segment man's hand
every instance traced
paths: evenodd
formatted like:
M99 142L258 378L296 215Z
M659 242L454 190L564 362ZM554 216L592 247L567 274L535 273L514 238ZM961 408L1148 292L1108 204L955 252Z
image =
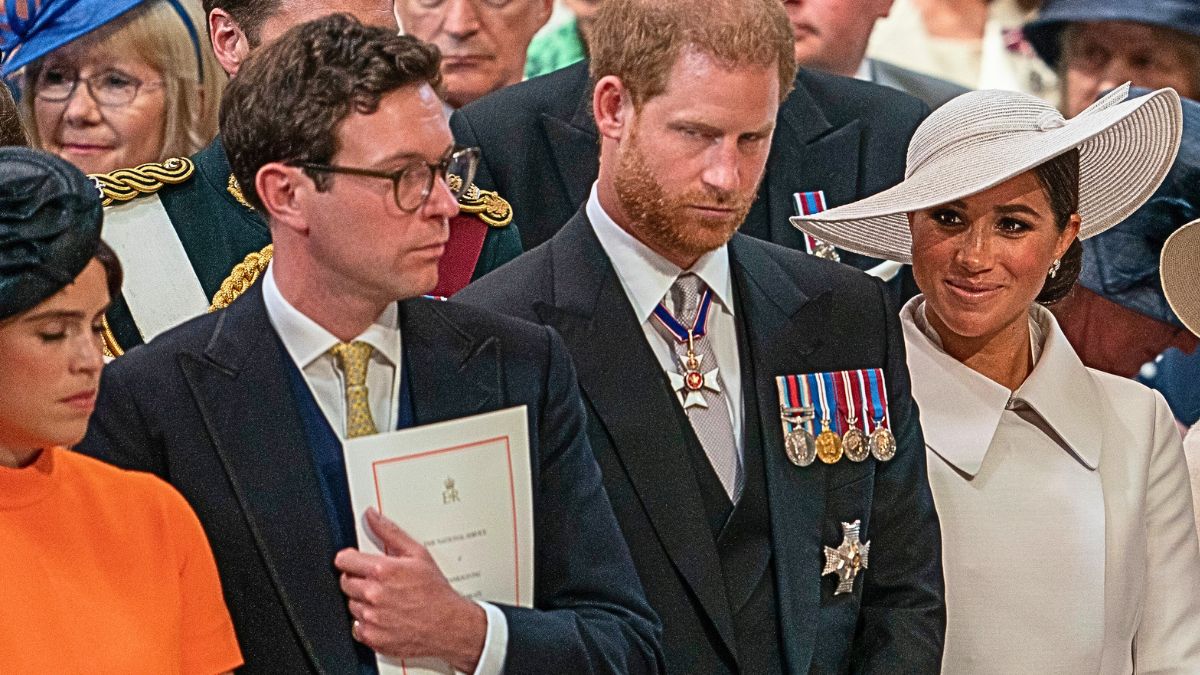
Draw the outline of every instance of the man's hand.
M460 672L473 673L482 653L487 631L487 618L483 608L455 592L424 546L374 509L367 511L368 525L384 546L385 556L369 554L348 548L338 552L334 565L342 572L340 584L349 601L349 611L358 623L355 638L379 653L394 658L436 657L444 660Z

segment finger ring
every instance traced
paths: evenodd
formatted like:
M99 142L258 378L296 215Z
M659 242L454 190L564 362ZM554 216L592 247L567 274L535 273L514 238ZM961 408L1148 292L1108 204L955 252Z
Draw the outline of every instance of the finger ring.
M352 623L352 637L357 641L361 642L362 640L360 633L360 627L361 625L359 620L355 619Z

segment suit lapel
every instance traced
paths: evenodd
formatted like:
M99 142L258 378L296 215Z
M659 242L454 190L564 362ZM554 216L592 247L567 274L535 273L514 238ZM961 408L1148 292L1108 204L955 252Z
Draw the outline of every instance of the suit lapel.
M817 611L820 599L821 524L824 511L826 490L822 471L799 469L786 460L775 376L816 371L809 357L822 344L819 327L826 324L831 309L827 294L809 297L791 281L791 276L763 251L762 245L739 235L730 244L731 263L741 321L745 327L754 364L755 382L743 382L743 387L753 386L757 397L776 568L778 610L787 661L795 672L798 664L808 664L813 652Z
M830 207L855 201L857 195L861 134L861 124L856 120L842 127L834 127L826 118L816 102L805 88L802 74L796 79L796 88L780 108L766 179L759 199L767 202L766 213L759 210L758 217L766 216L769 222L753 224L747 233L766 232L768 240L793 249L805 250L803 236L788 220L795 212L793 193L823 190Z
M592 91L585 81L582 97L571 119L566 120L543 114L541 121L554 155L555 164L570 204L579 205L586 201L591 186L598 176L598 134L590 108Z
M349 614L333 568L333 545L316 473L285 368L286 353L268 320L259 283L221 315L203 355L183 353L179 363L279 597L312 666L322 672L348 672L357 668L357 659L349 634Z
M573 358L582 389L613 441L614 448L669 558L697 597L731 654L736 654L733 624L714 540L706 523L698 486L687 457L685 433L679 422L674 395L648 343L617 277L581 210L552 241L554 304L539 304L534 307L542 321L559 331Z
M442 312L441 302L424 299L412 299L400 303L401 334L404 342L405 364L408 369L416 424L421 425L473 415L502 407L501 367L497 339L489 336L477 337L452 321Z

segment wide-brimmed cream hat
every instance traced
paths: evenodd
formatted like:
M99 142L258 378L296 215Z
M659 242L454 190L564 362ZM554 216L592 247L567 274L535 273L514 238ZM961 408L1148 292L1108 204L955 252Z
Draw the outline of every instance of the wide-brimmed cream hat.
M1179 95L1172 89L1162 89L1141 97L1128 100L1128 83L1111 92L1069 121L1052 106L1030 95L1012 91L984 90L965 93L940 107L920 125L909 144L905 180L894 187L859 201L820 213L790 219L796 227L817 238L853 252L904 263L910 263L912 243L907 214L971 196L995 186L1076 147L1080 149L1079 214L1082 220L1080 240L1099 233L1123 221L1151 196L1168 173L1178 150L1183 126Z
M1160 273L1163 292L1171 308L1183 323L1192 333L1200 335L1200 220L1196 220L1176 230L1166 241L1162 249L1160 261Z

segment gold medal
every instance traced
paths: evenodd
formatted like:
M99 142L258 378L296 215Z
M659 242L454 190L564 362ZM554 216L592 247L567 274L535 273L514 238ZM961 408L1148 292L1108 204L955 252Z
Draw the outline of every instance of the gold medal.
M824 464L833 464L839 461L843 455L842 442L840 437L830 429L828 420L822 422L822 431L815 440L817 456Z
M893 434L886 428L879 426L871 434L869 442L871 453L878 461L885 462L890 460L895 456L896 448L896 440Z
M807 467L813 463L817 455L816 442L812 434L802 424L797 426L785 436L785 449L789 460L798 467Z
M867 459L870 455L869 443L866 435L851 421L849 423L850 427L842 437L842 446L845 456L850 460L854 462L861 462Z

